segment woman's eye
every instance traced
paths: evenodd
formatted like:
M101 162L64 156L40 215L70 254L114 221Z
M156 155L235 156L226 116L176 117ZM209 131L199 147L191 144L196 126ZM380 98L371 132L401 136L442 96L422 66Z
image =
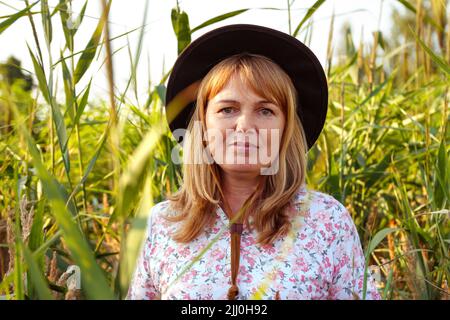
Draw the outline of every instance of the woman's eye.
M274 114L272 110L267 108L263 108L262 110L261 108L261 112L264 114L262 115L270 115Z
M232 107L224 107L226 108L222 108L219 112L226 114L231 114L233 109Z

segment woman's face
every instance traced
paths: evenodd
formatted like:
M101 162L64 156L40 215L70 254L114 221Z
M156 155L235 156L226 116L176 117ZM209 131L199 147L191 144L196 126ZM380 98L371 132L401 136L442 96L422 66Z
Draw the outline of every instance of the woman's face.
M262 168L273 167L273 162L277 161L280 148L280 143L285 124L285 117L281 107L260 96L242 82L238 76L233 76L221 91L214 97L208 101L206 115L207 142L212 156L217 164L225 171L238 171L242 173L253 173L257 175L262 174Z

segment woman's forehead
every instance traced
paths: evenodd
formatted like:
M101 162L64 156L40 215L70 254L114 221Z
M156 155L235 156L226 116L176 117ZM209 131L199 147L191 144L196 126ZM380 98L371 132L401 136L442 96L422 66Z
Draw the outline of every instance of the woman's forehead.
M223 88L219 90L215 96L209 99L210 102L217 103L221 102L238 103L249 101L255 102L259 104L262 103L272 103L273 101L257 92L246 81L242 81L240 77L236 76L232 76L224 86Z

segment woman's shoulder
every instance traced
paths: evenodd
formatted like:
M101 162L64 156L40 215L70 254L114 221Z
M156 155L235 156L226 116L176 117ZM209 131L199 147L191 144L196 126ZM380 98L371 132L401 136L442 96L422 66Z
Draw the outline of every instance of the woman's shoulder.
M175 211L172 209L170 200L163 200L159 202L157 202L151 207L150 214L152 221L156 222L156 220L160 221L162 219L166 216L170 216L175 214Z
M166 231L178 224L176 223L172 223L165 218L165 217L177 215L179 213L172 208L170 200L163 200L156 203L151 207L148 218L148 223L154 232L159 232Z
M354 223L349 212L342 202L338 200L332 195L312 188L305 185L303 185L296 194L294 198L294 206L301 216L310 220L323 224L332 223L333 227L337 227L337 224L341 225L343 223L345 224ZM331 227L327 224L327 230Z

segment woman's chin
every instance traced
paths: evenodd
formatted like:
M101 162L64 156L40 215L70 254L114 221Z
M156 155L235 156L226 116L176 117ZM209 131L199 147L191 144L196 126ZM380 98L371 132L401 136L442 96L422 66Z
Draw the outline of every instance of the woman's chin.
M260 164L221 164L220 166L223 170L230 171L246 173L251 172L259 173L261 166Z

